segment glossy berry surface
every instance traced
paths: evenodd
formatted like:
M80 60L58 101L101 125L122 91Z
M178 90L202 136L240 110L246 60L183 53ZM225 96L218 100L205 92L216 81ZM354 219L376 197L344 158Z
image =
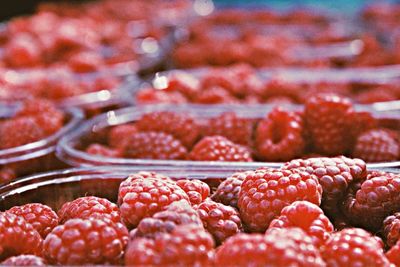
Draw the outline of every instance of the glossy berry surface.
M18 256L14 256L9 258L2 262L0 262L0 265L9 266L46 266L46 262L43 258L33 255L20 255Z
M239 195L241 188L241 186L248 173L246 172L238 172L233 174L229 177L221 182L212 196L212 199L217 202L237 208L237 206Z
M193 205L197 205L203 202L210 194L210 187L204 182L200 180L193 179L191 180L179 180L176 182L178 186L182 188L185 191L189 198L191 204Z

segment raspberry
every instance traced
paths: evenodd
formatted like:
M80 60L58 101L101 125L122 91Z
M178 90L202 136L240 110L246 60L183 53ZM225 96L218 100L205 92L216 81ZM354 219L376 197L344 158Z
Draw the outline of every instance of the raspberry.
M120 205L121 216L124 222L129 226L136 227L143 218L150 217L161 210L166 206L175 201L181 200L185 200L189 201L187 194L177 185L173 181L150 178L141 179L134 176L130 176L124 181L120 185L118 196L118 202Z
M350 138L351 137L353 145L360 134L366 131L377 127L378 123L377 118L376 120L370 112L350 112L348 115L347 122L349 123L348 128Z
M156 234L167 232L171 232L179 225L196 224L202 226L202 222L198 214L190 205L186 200L179 200L181 201L176 201L167 206L164 210L156 213L151 217L142 219L136 229L134 237L145 237L154 238Z
M298 103L300 100L301 92L303 91L300 85L289 82L284 80L280 78L272 78L272 79L268 81L265 85L262 93L264 98L268 100L269 103L271 99L273 99L279 97L285 97L285 99L289 99L292 102Z
M82 197L69 202L64 203L58 212L61 224L62 224L71 219L79 218L80 219L90 219L88 218L102 219L104 218L116 223L121 221L120 213L117 205L104 198L101 198L93 196L85 196L87 197Z
M17 178L17 174L15 168L7 166L3 166L5 167L0 168L0 184L3 184L8 183Z
M18 216L11 213L4 212L0 214L0 261L5 259L9 257L24 254L28 254L41 255L42 251L42 244L43 240L38 232L34 229L32 225L27 222L21 217Z
M34 118L30 117L23 117L21 118L16 118L8 120L1 124L0 129L0 148L3 149L11 148L23 145L37 141L45 137L45 135L43 131Z
M382 176L374 177L363 182L360 189L356 191L355 196L349 195L343 204L343 212L351 221L353 225L362 227L372 231L377 231L380 229L385 218L390 215L399 210L400 206L400 176L396 175L384 175Z
M33 255L21 255L17 256L11 257L4 261L0 263L0 265L9 266L46 266L46 263L44 259L40 257Z
M394 161L400 158L400 145L397 141L395 137L390 131L383 129L373 129L363 133L357 138L354 149L352 153L353 156L361 158L368 162L383 162Z
M172 112L163 111L161 112L155 112L144 115L140 120L135 123L136 127L141 131L146 131L163 132L171 135L180 140L183 145L188 148L191 148L198 138L200 134L200 128L192 117L188 115L184 114L180 114Z
M208 232L212 234L217 244L223 243L227 238L243 231L241 222L238 211L232 207L219 203L213 201L208 199L199 205L197 210L205 228Z
M44 113L33 116L38 125L41 127L47 137L48 136L54 134L62 128L64 123L64 115L61 111L56 111L52 113Z
M332 234L331 238L321 249L321 254L328 266L389 266L389 263L384 254L383 248L383 244L379 238L374 236L362 229L356 228L348 228Z
M205 183L199 180L193 179L195 180L179 180L176 182L178 186L184 190L188 196L191 204L193 205L197 205L204 201L210 194L210 190L209 186Z
M352 109L352 105L350 101L335 95L323 94L310 97L305 104L305 119L307 127L311 135L315 151L329 156L343 155L348 148L348 140L346 134L348 122L346 121L347 115Z
M196 161L241 161L248 162L252 161L251 155L249 151L246 147L236 144L221 136L209 136L204 138L196 144L190 153L189 158Z
M264 235L258 234L239 234L232 237L222 244L218 250L216 256L216 266L324 266L324 263L317 248L313 244L311 238L299 228L290 228L286 229L273 229Z
M138 104L154 104L161 103L178 104L187 103L188 99L180 93L176 92L170 93L172 92L165 92L165 90L156 90L152 88L148 88L150 89L144 89L139 91L136 96L136 100Z
M316 158L293 160L287 163L283 167L283 169L303 171L307 172L316 176L323 189L322 208L326 211L329 216L336 217L338 207L338 203L344 196L347 189L352 182L365 180L367 174L365 161L357 159L351 159L341 156L342 157L328 158L324 157Z
M44 99L36 98L38 99L34 99L27 101L24 102L22 107L20 108L16 114L17 117L30 116L34 116L39 115L44 113L53 114L59 112L60 112L52 102L48 100Z
M238 205L242 220L245 225L250 231L259 232L264 232L268 227L271 221L280 214L281 210L286 206L296 201L301 200L309 201L317 205L321 203L322 188L316 176L305 172L293 172L289 170L262 169L251 172L248 172L246 177L242 184L239 196Z
M56 213L49 207L45 205L38 203L32 203L30 204L26 204L22 206L17 206L13 207L6 212L11 213L23 218L26 222L30 223L37 232L44 238L45 238L52 229L58 225L59 219Z
M278 228L299 227L309 235L313 240L314 245L319 248L322 245L330 238L331 234L334 230L333 226L329 220L324 214L322 210L317 206L307 201L297 201L282 209L280 216L272 221L268 229L274 228Z
M252 142L253 129L254 123L253 121L247 118L241 118L236 116L236 113L232 112L226 112L216 117L209 119L203 133L204 136L208 136L219 135L225 137L234 143L244 145L251 146Z
M390 247L394 246L400 238L400 213L398 212L394 214L389 216L384 220L383 225L383 235L385 238L387 246Z
M29 35L23 33L19 33L11 39L11 40L5 47L4 56L5 56L4 60L12 67L20 68L23 67L32 67L40 65L42 54L41 56L41 51L38 42Z
M400 242L397 242L390 250L386 252L386 256L390 262L394 264L395 266L399 266L400 264Z
M94 72L98 70L98 68L105 64L104 63L101 57L98 53L92 52L79 52L81 53L76 53L72 56L69 58L68 63L69 67L74 71L80 73L90 72Z
M124 125L119 125L112 128L109 133L108 138L108 143L111 147L116 148L122 148L126 145L125 144L129 139L129 137L137 133L138 131L135 125L131 124L122 124Z
M114 223L109 220L87 219L71 219L64 224L56 227L46 238L44 242L44 254L49 263L64 265L81 265L104 264L120 264L123 257L124 250L128 240L128 231L122 223Z
M161 132L140 132L130 136L124 148L124 152L123 152L126 157L133 158L153 159L172 160L185 159L187 155L187 151L180 141L176 139L171 135Z
M198 79L190 74L183 72L175 72L177 73L172 73L170 77L168 77L168 87L165 89L168 91L175 91L179 92L185 96L189 99L191 99L198 93L200 88Z
M233 96L225 89L221 87L213 87L206 89L202 90L199 92L194 100L195 103L206 104L219 104L223 103L225 104L232 103L236 103L237 99Z
M93 143L94 144L90 144L86 149L86 153L97 156L110 157L119 157L120 155L120 151L108 147L101 144Z
M259 122L256 132L256 145L259 157L266 161L286 161L300 156L303 152L305 145L303 138L303 126L302 119L297 113L281 110L280 108L276 108L269 113L267 117Z
M221 182L212 197L213 200L217 202L237 208L237 204L240 191L241 187L242 184L247 175L248 175L252 172L250 171L246 172L238 172L233 174L229 177Z
M125 264L131 266L150 266L154 265L173 266L211 266L214 254L214 243L212 237L203 228L196 225L185 225L176 227L171 233L163 233L158 235L156 239L140 238L136 238L130 241L125 254Z
M202 79L201 84L201 88L206 89L217 87L223 88L227 90L228 92L233 94L236 90L237 85L234 79L232 79L228 76L228 72L223 69L219 69L215 68L213 70L208 72Z

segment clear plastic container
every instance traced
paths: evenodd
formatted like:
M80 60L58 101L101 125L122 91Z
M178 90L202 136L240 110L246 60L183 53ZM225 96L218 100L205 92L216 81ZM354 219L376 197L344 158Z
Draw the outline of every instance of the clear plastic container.
M274 167L278 167L283 164L279 162L232 162L210 161L167 160L161 160L118 158L99 156L90 154L81 149L90 143L94 136L97 138L105 135L105 130L109 127L135 122L145 114L157 111L168 111L185 114L190 114L194 117L200 119L212 118L229 111L234 112L239 117L255 119L263 118L276 106L272 105L182 105L175 106L167 105L147 105L140 107L127 108L106 113L87 121L78 128L61 139L57 147L57 156L63 161L72 166L81 167L113 165L120 166L164 166L174 168L191 168L199 167L211 169L218 169L222 168L235 169L255 169L263 166ZM373 111L369 106L356 106L356 110L361 111L369 111L385 125L395 128L396 130L400 129L400 113L380 112ZM376 163L367 164L371 167L383 168L400 166L400 161ZM303 106L297 105L289 105L284 107L293 110L301 110Z
M65 166L63 163L58 160L55 156L56 145L60 138L64 136L73 129L76 128L83 118L83 114L81 110L74 108L69 108L64 110L67 117L67 121L64 125L58 132L43 139L35 142L12 148L0 150L0 172L3 176L9 171L11 171L13 176L21 177L22 176L55 169ZM12 116L16 109L16 105L2 106L0 109L0 117L5 118ZM0 174L0 183L5 181L7 177L2 177Z
M57 210L66 202L88 195L93 195L106 198L116 203L119 184L123 180L130 174L142 171L152 171L166 175L174 179L190 178L203 180L211 185L231 175L234 171L224 170L192 169L183 168L179 170L173 170L166 168L151 168L147 167L127 168L119 168L102 167L98 168L78 168L62 170L30 176L6 185L0 188L0 212L17 205L21 205L29 203L43 203Z

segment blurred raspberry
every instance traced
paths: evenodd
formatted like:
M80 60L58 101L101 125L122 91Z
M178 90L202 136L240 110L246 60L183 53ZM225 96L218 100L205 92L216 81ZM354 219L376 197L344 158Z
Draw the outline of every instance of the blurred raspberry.
M212 199L217 202L234 207L234 208L238 208L237 205L242 183L247 176L247 175L251 174L251 171L247 172L238 172L233 174L229 177L221 182L218 186L215 192L212 196Z
M269 229L274 228L280 228L299 227L304 231L312 238L314 245L318 248L324 244L330 238L331 234L334 230L333 225L318 206L307 201L296 201L282 209L280 216L273 220L269 226Z
M320 206L321 201L322 189L316 176L305 172L294 172L289 170L261 169L251 172L246 172L247 176L243 182L241 188L239 195L238 205L242 221L248 230L256 232L264 232L268 227L271 221L280 214L282 209L286 206L298 200L305 200Z
M272 79L268 81L265 85L262 93L263 97L268 101L266 102L271 102L271 99L282 98L286 98L289 102L299 103L301 93L305 90L302 90L301 86L284 80L279 78L272 78Z
M386 252L386 256L389 261L396 266L400 266L400 242L398 242L393 246Z
M5 167L0 168L0 184L3 184L8 183L17 178L17 174L13 167L3 166Z
M58 225L59 219L56 213L49 207L45 205L38 203L32 203L19 206L15 206L8 210L7 213L11 213L23 218L26 222L30 223L37 232L44 238L45 238L52 229Z
M303 152L305 145L303 138L303 125L302 118L295 113L286 111L276 108L269 113L266 118L260 121L257 127L256 134L256 144L259 157L263 160L268 161L286 161L300 156Z
M34 118L30 117L23 117L17 118L10 119L4 122L0 125L0 148L3 149L11 148L23 145L37 141L45 137L45 133Z
M110 148L101 144L93 143L88 146L85 151L86 151L86 153L97 156L110 157L116 158L121 156L121 154L119 150Z
M21 255L17 256L11 257L2 262L0 262L0 265L5 266L45 266L47 265L44 259L40 257L33 255Z
M189 198L191 204L193 205L197 205L204 201L210 194L210 189L208 185L200 180L194 179L190 180L179 180L176 182L178 186L182 188L185 191Z
M130 241L125 254L125 264L131 266L150 266L154 265L173 266L211 266L214 258L214 243L212 237L201 227L197 225L184 225L176 227L171 233L162 233L158 235L156 239L140 238L135 238Z
M400 238L400 213L398 212L397 212L387 217L386 218L383 223L383 235L385 239L387 246L390 247L394 246Z
M108 143L111 147L116 148L123 148L129 137L138 132L137 127L133 124L122 124L124 125L119 125L112 128L109 133L108 138Z
M214 87L206 89L200 91L197 95L193 102L201 104L230 104L237 103L238 100L233 96L225 89L221 87Z
M64 224L56 227L46 238L44 242L44 253L50 264L71 265L116 264L122 263L124 251L126 245L128 241L128 231L122 223L114 223L109 220L87 219L71 219Z
M172 135L161 132L138 132L138 133L131 135L128 140L125 144L123 154L127 157L132 158L153 159L172 160L185 159L187 156L187 150L181 143L178 139L175 139Z
M168 86L166 89L166 91L178 92L182 94L189 99L193 99L197 94L198 93L200 88L198 79L190 74L183 72L175 72L177 73L172 73L168 78Z
M139 104L155 104L159 103L172 104L178 104L187 103L188 99L180 93L176 92L170 93L172 92L167 92L164 90L156 90L152 88L147 88L149 89L144 89L139 91L136 96L136 102Z
M218 248L216 256L216 266L251 266L249 265L259 266L324 266L324 263L317 248L313 244L311 238L299 228L289 228L285 229L273 229L264 235L258 234L238 234L230 238Z
M11 67L18 68L31 67L40 66L41 62L41 49L39 43L29 35L24 33L19 33L13 37L4 48L4 59L7 64Z
M74 71L78 73L93 72L97 71L100 68L104 65L103 59L102 58L98 53L94 52L90 52L84 51L86 52L81 52L75 54L69 58L68 63L69 67Z
M370 112L350 112L348 115L347 122L349 123L348 128L350 138L351 136L352 144L356 142L356 140L359 135L364 132L377 127L378 123L377 118L376 120Z
M248 162L253 161L251 155L250 151L245 147L234 143L224 137L220 136L209 136L205 137L195 145L189 155L189 159L197 161L241 161Z

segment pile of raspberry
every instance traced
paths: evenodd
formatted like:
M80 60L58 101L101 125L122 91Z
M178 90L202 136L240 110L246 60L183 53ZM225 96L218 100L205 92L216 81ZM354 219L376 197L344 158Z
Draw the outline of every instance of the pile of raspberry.
M381 102L392 101L400 99L400 86L395 83L377 84L365 82L360 83L354 82L336 81L322 81L318 82L312 81L292 81L286 80L279 76L279 72L271 78L266 79L261 76L258 70L246 64L237 64L227 67L210 67L201 69L202 73L196 75L196 72L184 71L179 71L171 72L167 77L167 84L157 78L153 79L153 87L141 89L136 95L136 101L140 104L171 103L222 104L220 103L233 104L239 103L248 104L260 103L281 104L304 104L310 96L323 92L336 94L353 99L356 103L367 104L377 102Z
M369 266L388 266L400 264L400 217L399 213L400 174L367 170L365 161L341 157L289 161L280 169L261 168L256 170L235 173L224 180L212 191L206 181L186 178L174 179L161 174L144 171L130 175L122 181L116 194L117 204L105 198L87 195L62 204L54 209L41 203L31 203L14 207L0 213L0 264L15 266L72 265L113 265L146 266L160 265L165 266Z
M11 117L0 119L0 153L3 153L3 158L5 153L11 149L13 149L42 140L54 134L60 130L68 119L65 113L59 109L50 101L42 99L31 99L22 104ZM0 165L0 184L7 182L13 179L17 176L25 174L25 172L35 168L38 163L34 160L20 162L16 162L4 165ZM29 153L29 149L27 148L25 153ZM23 153L20 158L23 158Z
M242 117L233 112L227 112L208 119L197 118L185 113L176 113L168 111L153 112L144 115L134 123L116 126L106 130L101 136L85 136L82 149L90 154L108 157L120 157L138 159L182 160L207 161L243 161L282 162L298 158L305 158L319 156L336 156L343 155L360 158L368 162L388 162L400 160L399 120L394 117L378 117L369 112L355 111L353 105L348 99L330 94L317 94L306 99L303 111L293 111L276 107L261 119L251 119Z

